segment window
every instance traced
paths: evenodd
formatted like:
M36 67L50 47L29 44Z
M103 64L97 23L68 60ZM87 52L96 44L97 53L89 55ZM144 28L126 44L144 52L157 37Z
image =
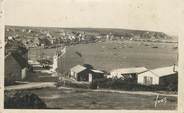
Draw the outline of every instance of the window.
M144 79L144 84L147 85L152 85L153 78L151 77L145 76Z

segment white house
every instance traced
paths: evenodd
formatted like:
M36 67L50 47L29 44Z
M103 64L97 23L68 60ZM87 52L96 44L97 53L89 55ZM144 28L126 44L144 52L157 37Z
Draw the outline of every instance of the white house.
M73 67L72 67L70 71L70 73L71 77L77 80L78 81L88 81L89 79L88 80L89 75L89 72L86 67L85 67L81 65L77 65Z
M163 67L151 70L149 70L145 72L138 74L137 84L138 82L138 84L149 85L164 85L172 83L176 83L177 81L177 70L178 70L176 66L174 65L175 66Z
M59 67L59 63L62 63L63 61L62 62L63 56L66 52L66 47L62 48L64 49L59 50L58 49L56 53L53 57L53 60L52 71L56 72L56 71Z
M52 70L55 72L58 68L58 55L54 55L53 57L53 61Z
M81 65L77 65L73 67L73 69L72 67L70 71L71 73L70 72L71 77L78 81L82 81L91 82L94 80L100 79L104 78L104 72L99 70L93 69L89 69L86 67Z
M116 69L111 71L109 76L107 77L110 78L114 78L114 77L118 78L122 78L126 76L135 76L140 73L147 71L148 69L144 67L136 67L134 68L126 68Z

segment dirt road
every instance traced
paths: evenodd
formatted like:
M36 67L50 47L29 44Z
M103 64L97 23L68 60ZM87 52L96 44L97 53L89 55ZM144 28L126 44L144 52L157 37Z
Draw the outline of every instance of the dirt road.
M168 96L177 97L177 94L162 94L157 92L143 91L124 91L118 90L102 89L94 89L96 90L90 89L81 89L77 88L63 87L62 86L58 88L58 90L61 89L66 89L81 90L86 91L101 92L108 92L115 93L130 94L146 95L149 96L155 95ZM47 88L52 88L56 87L55 84L55 82L32 82L30 83L24 84L11 86L7 86L5 87L5 91L16 90L34 89Z
M30 83L18 85L8 86L5 87L5 91L16 90L32 89L46 88L49 87L55 87L55 82L32 82Z
M167 96L177 97L179 95L175 94L162 94L157 92L143 91L127 91L117 90L103 89L98 89L94 90L90 89L80 89L74 88L62 87L57 88L60 89L69 89L84 90L96 92L108 92L115 93L130 94L134 94L143 95L150 96L154 95Z

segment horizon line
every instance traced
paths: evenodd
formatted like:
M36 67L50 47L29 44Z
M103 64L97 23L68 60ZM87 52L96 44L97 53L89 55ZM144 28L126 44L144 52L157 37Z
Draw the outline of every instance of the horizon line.
M43 26L29 25L14 25L6 24L3 26L7 27L5 26L19 27L31 27L40 28L38 27L43 28L53 28L68 29L78 29L82 28L95 29L112 29L127 30L138 31L142 31L147 32L145 31L150 32L164 33L171 36L178 36L175 34L171 34L166 32L160 31L151 30L145 29L147 30L143 29L136 29L130 28L126 29L128 28L124 28L116 27L118 28L112 27L89 27L91 26L85 27L68 27L64 26L66 27L62 26L64 27L60 26Z

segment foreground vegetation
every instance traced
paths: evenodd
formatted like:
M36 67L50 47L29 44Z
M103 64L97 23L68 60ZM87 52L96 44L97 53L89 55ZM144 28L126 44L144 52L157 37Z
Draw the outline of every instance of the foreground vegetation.
M156 85L149 85L149 86L138 84L137 83L135 80L129 79L121 80L123 79L115 79L107 78L103 78L101 79L93 80L91 83L87 82L78 82L74 80L66 79L59 80L56 84L57 87L63 86L66 87L78 88L89 89L110 89L114 90L131 91L151 91L158 92L163 91L167 93L172 93L176 94L178 89L178 87L177 83L175 84L171 84L166 86Z
M36 95L30 92L26 91L6 91L5 93L4 108L7 109L43 109L47 108L47 107L43 100L41 99Z
M104 92L102 91L96 92L92 90L78 89L64 89L46 88L48 89L30 90L30 92L37 94L40 98L44 100L47 105L48 108L53 109L119 109L138 110L176 110L177 108L177 97L163 96L159 96L159 100L165 97L167 98L167 102L158 104L156 109L154 105L157 95L147 95L131 94L112 92Z

